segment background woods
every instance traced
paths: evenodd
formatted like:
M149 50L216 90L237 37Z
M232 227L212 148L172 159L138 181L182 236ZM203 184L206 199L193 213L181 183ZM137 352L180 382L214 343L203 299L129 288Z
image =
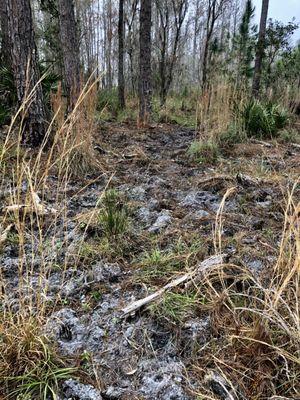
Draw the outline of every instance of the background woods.
M63 78L65 93L72 108L84 81L93 73L95 79L99 79L98 88L102 90L102 101L100 96L100 104L115 102L117 86L119 111L124 109L125 97L133 98L139 94L142 115L144 106L144 96L149 97L146 103L150 103L150 91L155 101L158 96L160 106L164 107L169 94L179 96L186 94L200 96L204 93L211 93L212 87L220 83L232 86L239 90L251 87L257 98L261 87L263 97L267 91L269 100L282 89L281 101L284 95L286 103L295 100L294 90L299 78L292 64L299 56L299 47L289 39L298 27L295 21L285 25L277 21L267 20L268 2L264 1L261 9L260 29L254 23L254 7L251 1L225 0L197 0L190 2L183 0L158 0L151 3L151 10L144 16L144 4L136 0L113 1L109 0L79 0L74 3L55 0L31 0L31 4L27 0L27 14L32 16L26 27L30 40L23 44L24 55L9 54L9 39L13 33L8 22L13 19L16 24L18 17L12 7L1 9L2 81L5 69L14 73L14 83L18 74L13 65L22 65L21 56L26 60L30 54L30 68L37 77L41 70L56 74L58 80ZM39 101L38 115L44 114L42 101ZM144 26L152 27L145 45L146 33ZM148 89L141 94L141 87L145 87L146 79ZM16 87L20 101L20 82ZM1 107L10 106L11 98ZM16 0L19 8L24 5ZM25 21L22 17L18 27ZM285 67L284 74L281 67L284 63ZM19 41L25 40L22 34ZM10 57L19 57L18 61Z

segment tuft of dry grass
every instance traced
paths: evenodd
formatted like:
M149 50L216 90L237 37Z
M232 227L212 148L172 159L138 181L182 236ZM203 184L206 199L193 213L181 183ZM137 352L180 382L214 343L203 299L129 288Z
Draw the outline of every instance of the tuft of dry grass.
M235 395L239 398L255 399L268 398L275 395L296 398L300 391L300 320L299 316L300 302L300 240L299 203L296 203L292 191L288 196L282 239L278 253L278 259L269 275L261 279L255 276L245 269L234 265L225 264L207 275L205 280L197 290L206 299L205 308L210 313L213 333L211 341L199 351L193 363L192 369L202 382L208 370L215 371L227 380L229 387L235 388ZM219 213L215 232L215 241L219 250L221 237L221 213ZM217 399L214 393L204 384L202 390L198 393L201 398L210 399Z
M244 91L227 82L216 80L212 85L212 86L202 93L198 100L196 112L200 136L204 135L213 141L218 142L221 135L228 130L230 124L234 123L234 116L233 112L234 108L239 107L240 105L245 99Z
M68 378L76 372L75 368L65 366L67 362L59 357L58 353L41 331L44 321L41 321L39 316L27 315L20 313L5 312L3 315L1 312L1 322L0 326L1 348L0 364L1 368L0 379L0 395L4 396L8 395L11 398L16 398L20 395L24 398L37 398L45 400L49 398L55 399L59 389L59 382Z
M24 150L21 144L22 128L19 122L19 116L32 96L25 100L13 118L0 152L1 175L0 180L5 197L0 218L3 232L9 226L16 238L10 239L18 261L15 271L10 271L4 266L0 268L0 380L1 396L15 398L19 396L43 399L56 398L60 379L64 380L74 374L76 370L69 361L59 357L55 347L45 336L44 328L48 315L60 301L59 292L49 300L49 279L53 264L64 253L62 264L60 268L62 277L61 286L63 286L66 272L71 259L74 264L73 255L68 251L69 239L67 234L62 237L62 233L68 230L68 220L66 204L67 199L66 191L71 179L76 176L83 178L87 175L101 170L101 165L93 150L93 135L95 131L94 115L96 100L96 82L89 81L84 88L72 113L66 116L60 89L52 99L54 114L45 138L39 150ZM11 284L11 273L14 273L15 285ZM75 225L74 232L79 228Z
M96 123L95 118L97 103L97 80L92 81L92 76L83 88L77 101L74 108L68 116L64 118L65 110L65 106L60 89L56 94L52 96L52 106L55 117L54 121L56 128L56 133L54 139L56 157L60 162L59 169L69 172L70 177L81 178L88 174L96 173L103 169L94 149L93 142L93 138L96 128Z

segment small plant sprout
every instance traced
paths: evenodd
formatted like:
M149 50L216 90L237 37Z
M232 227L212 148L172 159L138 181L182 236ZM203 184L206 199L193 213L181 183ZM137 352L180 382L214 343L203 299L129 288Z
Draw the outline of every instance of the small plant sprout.
M128 213L126 206L122 201L121 195L114 189L110 189L105 192L102 203L104 204L99 213L99 222L103 229L106 235L110 237L114 237L119 236L125 233L128 227L129 218Z

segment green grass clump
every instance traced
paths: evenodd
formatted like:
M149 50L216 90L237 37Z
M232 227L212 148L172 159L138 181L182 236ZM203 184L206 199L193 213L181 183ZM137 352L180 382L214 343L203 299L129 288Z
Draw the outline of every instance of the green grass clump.
M285 143L293 143L300 144L300 132L295 129L291 129L285 129L281 131L279 137L280 141L284 142Z
M159 319L165 320L173 324L181 324L195 313L197 306L199 302L197 295L189 293L176 293L170 292L165 294L160 302L152 305L150 308L150 311L152 315Z
M176 271L180 270L181 266L181 262L180 258L175 255L172 251L163 251L157 248L155 248L149 252L145 252L142 256L139 265L142 267L138 274L138 279L144 283L157 283L174 275Z
M208 163L212 164L216 163L219 157L220 153L218 144L214 141L210 140L204 141L206 140L197 140L193 142L192 143L188 151L189 156L199 163Z
M127 231L129 220L128 211L122 200L120 193L113 189L111 189L105 192L103 200L103 207L99 213L99 222L104 231L105 234L110 237L114 237L119 236L123 234Z
M241 112L242 121L245 129L248 135L252 137L256 137L261 139L268 138L272 138L277 136L280 129L282 129L287 125L288 121L288 113L283 109L279 106L271 103L264 104L258 100L254 100L247 103Z
M228 129L221 134L218 139L220 146L224 147L229 146L243 142L246 138L246 136L245 132L242 127L241 127L236 123L232 123L228 128Z
M186 241L180 238L171 246L167 249L163 250L157 246L150 250L144 252L137 261L137 265L139 270L135 277L138 282L149 284L156 284L160 285L176 275L176 273L186 270L184 268L189 268L197 262L203 255L204 251L203 242L198 238L191 237L190 240Z
M116 116L118 112L119 105L118 100L118 94L116 89L109 90L107 89L102 89L99 94L98 101L98 108L101 112L103 109L107 109L110 113L111 112L113 116Z
M196 101L193 96L189 97L185 97L181 95L176 96L174 95L168 97L165 105L162 108L160 104L160 99L154 97L153 102L153 110L154 118L157 122L162 123L175 124L186 127L195 128L196 123L196 119L195 115L196 111Z

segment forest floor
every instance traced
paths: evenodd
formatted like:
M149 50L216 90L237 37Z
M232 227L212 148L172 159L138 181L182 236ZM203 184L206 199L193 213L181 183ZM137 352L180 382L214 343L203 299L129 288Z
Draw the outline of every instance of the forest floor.
M95 137L103 171L98 178L83 182L68 182L63 193L65 212L54 224L51 217L45 218L43 229L43 244L48 243L48 256L43 255L43 262L38 254L39 237L27 245L25 255L19 254L17 242L12 239L3 247L1 257L2 276L5 281L6 302L15 307L20 294L18 269L21 257L31 258L32 271L27 283L32 289L40 285L40 269L43 264L42 286L47 288L45 332L53 339L59 352L80 367L79 384L72 378L62 384L61 399L159 399L163 400L268 398L285 390L289 398L297 398L293 387L285 387L276 365L267 364L271 357L265 347L255 348L247 344L233 347L233 337L241 331L241 321L235 321L226 297L233 286L235 294L241 292L235 306L243 306L242 296L249 292L252 281L257 285L270 281L278 257L289 194L300 175L300 148L293 144L286 145L273 142L246 142L225 149L215 164L197 163L189 157L188 150L196 135L193 130L173 125L157 125L144 130L125 124L106 123ZM220 269L202 286L186 287L179 286L168 292L157 301L129 316L123 316L123 308L157 290L178 276L194 269L202 261L218 252L225 253L229 270L220 275ZM44 202L57 210L63 207L55 193L58 178L50 176L43 197ZM117 201L106 220L100 219L104 192L112 188L116 189ZM300 202L300 183L294 189L294 202ZM275 380L285 389L277 390Z

